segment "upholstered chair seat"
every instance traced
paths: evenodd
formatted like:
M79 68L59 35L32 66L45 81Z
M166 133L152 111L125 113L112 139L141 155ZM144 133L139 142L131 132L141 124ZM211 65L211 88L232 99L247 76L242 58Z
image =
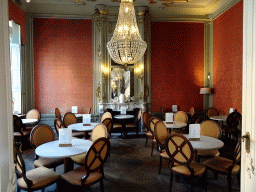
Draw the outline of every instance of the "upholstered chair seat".
M44 188L42 187L47 186L57 180L60 179L60 175L53 171L53 170L43 167L40 167L36 168L26 172L26 177L33 182L33 184L31 188L32 190L35 189ZM18 179L17 180L17 184L21 187L25 189L29 188L23 177L22 177Z

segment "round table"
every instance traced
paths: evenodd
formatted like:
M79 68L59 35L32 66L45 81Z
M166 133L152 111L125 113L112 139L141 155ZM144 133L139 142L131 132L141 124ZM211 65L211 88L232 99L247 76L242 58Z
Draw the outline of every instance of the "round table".
M64 171L65 173L71 170L72 170L73 166L72 161L71 163L68 157L69 157L81 154L87 152L91 146L93 142L89 140L79 139L72 139L72 146L68 147L59 147L59 140L57 140L45 143L39 146L35 149L35 153L40 157L51 158L64 158Z
M167 123L164 121L163 121L166 127L166 128L171 129L179 129L187 126L187 124L183 122L173 121L173 123Z
M21 119L24 125L25 124L33 124L39 121L37 120L39 119Z
M218 121L226 121L227 120L227 116L223 115L219 115L221 116L210 116L210 119Z
M192 145L195 151L196 150L210 150L219 149L223 147L224 145L224 143L220 140L212 137L204 136L201 135L200 138L200 140L196 141L190 141L190 142ZM189 138L189 134L184 134L184 135L188 140Z
M122 126L122 133L124 139L126 135L125 127L126 129L126 120L128 120L134 118L134 115L126 114L123 114L119 115L115 115L114 118L121 120Z
M75 123L77 124L72 124L67 127L75 131L84 131L86 132L94 130L92 129L99 123L92 123L89 125L85 125L82 123Z

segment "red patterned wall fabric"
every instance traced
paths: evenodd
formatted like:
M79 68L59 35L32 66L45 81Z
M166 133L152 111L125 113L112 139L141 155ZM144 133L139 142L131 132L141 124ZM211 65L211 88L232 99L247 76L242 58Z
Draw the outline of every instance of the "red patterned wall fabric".
M199 94L200 89L204 84L204 23L172 22L152 22L152 30L151 34L152 38L151 59L151 73L152 77L151 82L151 96L152 112L159 112L161 106L167 111L171 111L172 105L178 105L178 110L187 111L193 106L194 106L196 110L203 110L203 96Z
M218 109L222 113L228 115L230 108L235 108L238 112L242 113L242 61L243 39L243 2L241 1L234 6L229 10L214 20L213 25L214 29L213 34L214 34L213 43L213 86L214 90L213 99L213 106Z
M13 21L21 26L21 39L22 45L25 45L26 43L26 16L25 12L20 9L17 5L10 0L8 1L9 11L9 18L10 22L12 19Z
M92 44L92 21L84 19L57 19L35 18L33 24L34 22L34 73L35 107L43 113L50 114L54 113L54 109L58 107L62 113L70 111L72 106L78 106L78 113L87 113L89 109L93 107L93 67Z

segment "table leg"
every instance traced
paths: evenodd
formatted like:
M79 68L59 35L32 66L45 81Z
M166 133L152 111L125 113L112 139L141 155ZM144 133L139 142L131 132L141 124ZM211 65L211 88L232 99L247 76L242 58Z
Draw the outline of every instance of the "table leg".
M68 158L64 158L64 173L66 173L74 169L74 164L71 158L67 157Z

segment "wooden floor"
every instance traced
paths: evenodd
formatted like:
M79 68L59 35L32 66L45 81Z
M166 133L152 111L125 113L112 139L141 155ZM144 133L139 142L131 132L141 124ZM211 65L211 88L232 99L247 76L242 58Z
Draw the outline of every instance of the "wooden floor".
M111 144L111 154L104 167L105 174L104 187L106 192L142 192L169 191L169 170L167 161L163 161L162 173L158 175L159 159L159 152L155 150L152 158L150 154L151 150L151 142L145 148L145 138L142 136L138 137L134 135L130 135L125 139L120 138L119 134L113 135L110 140ZM209 171L207 177L207 191L216 192L228 191L227 186L227 177L219 175L217 180L213 180L213 174ZM190 191L190 184L188 184L185 178L181 178L179 182L174 179L172 191ZM33 169L33 162L34 152L31 148L23 152L23 156L28 170ZM222 156L231 156L235 145L235 142L226 142L225 147L220 150ZM241 191L236 178L237 177L232 177L232 183L233 191ZM45 192L56 192L56 185L52 185L45 190ZM95 184L89 191L100 191L99 184ZM195 187L194 191L205 191L199 186L204 184L199 182L197 187ZM63 174L63 166L59 166L56 171L60 174Z

